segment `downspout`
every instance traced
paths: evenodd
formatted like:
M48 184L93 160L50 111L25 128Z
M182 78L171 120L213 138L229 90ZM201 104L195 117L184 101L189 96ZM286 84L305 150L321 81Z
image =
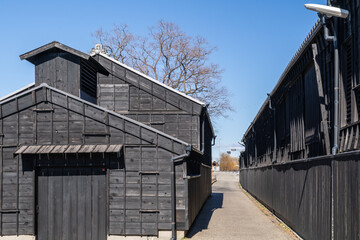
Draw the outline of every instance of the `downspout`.
M334 128L333 140L332 155L336 155L338 151L339 131L339 67L339 60L338 43L336 35L337 35L337 18L334 18L335 25L334 28L334 35L332 36L329 35L329 30L327 26L326 25L325 16L319 14L322 24L324 27L324 37L326 41L331 41L333 42L334 50L334 124L333 128Z
M334 17L334 26L333 24L334 35L330 37L328 28L326 25L326 20L324 15L318 14L324 27L324 36L325 40L333 42L334 48L334 126L332 154L333 156L337 154L338 150L339 130L339 67L339 59L338 46L337 37L338 19ZM335 239L335 221L334 198L334 158L331 161L331 239Z
M172 232L172 236L170 240L175 240L177 239L176 226L176 173L175 169L176 163L183 162L185 158L189 156L192 148L191 145L187 145L189 146L186 146L186 153L175 157L171 158L171 164L172 168L171 173L171 192L172 190L171 197L171 222Z
M201 151L204 152L205 150L205 114L203 114L201 124L202 139L201 146Z
M214 136L212 140L213 140L212 144L210 145L213 146L216 144L216 137L218 136Z

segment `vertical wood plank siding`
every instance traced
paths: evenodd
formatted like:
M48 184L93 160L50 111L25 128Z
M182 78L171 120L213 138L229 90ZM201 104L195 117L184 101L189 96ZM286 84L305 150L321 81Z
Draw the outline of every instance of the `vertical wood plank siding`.
M333 45L324 40L322 26L318 23L306 39L300 49L296 54L271 94L271 103L275 113L270 112L266 102L253 123L243 138L246 146L246 155L250 165L267 165L274 161L283 162L309 157L321 156L329 152L329 146L332 146L333 132L333 104L334 100L333 79L334 66L333 57ZM357 22L359 9L353 1L348 1L345 7L351 11L353 17L351 21L340 21L339 28L340 71L340 132L339 153L358 149L360 133L359 127L360 91L357 67L358 63L358 54L353 54L359 51L358 38L359 23ZM270 133L272 132L276 125L276 136L277 148L273 154L274 139ZM276 115L276 123L271 122Z
M305 239L330 239L331 231L331 161L334 161L334 227L335 239L358 239L359 235L360 213L356 210L360 208L360 193L359 189L360 179L359 175L360 165L360 151L350 153L342 154L335 157L327 156L317 159L307 159L299 162L255 168L240 169L240 182L243 188L266 206Z
M307 163L301 163L263 167L254 169L242 169L240 172L240 180L242 187L260 201L305 239L330 239L331 222L330 211L331 202L330 189L331 178L330 169L331 171L330 162L326 160Z
M0 203L1 235L36 235L35 222L35 185L35 173L31 159L20 158L13 155L19 145L42 144L72 144L95 143L125 144L123 159L114 163L109 163L109 195L108 234L131 235L157 235L157 230L170 230L171 207L170 202L170 173L171 169L170 160L172 156L182 154L185 150L182 144L127 120L101 110L49 88L41 87L28 94L20 96L18 100L1 103L1 113L2 139L0 163L1 172L0 185ZM177 209L179 229L184 229L189 226L187 220L186 193L184 176L188 173L184 166L178 166L176 170L177 182Z
M203 204L211 192L211 145L213 134L211 123L203 104L155 83L146 78L99 55L91 57L56 41L19 56L35 64L35 86L13 94L0 102L0 236L15 235L35 235L40 239L50 239L54 237L86 239L105 239L107 235L140 236L157 236L159 230L171 230L171 158L185 153L188 145L192 145L191 155L176 167L176 204L177 226L179 230L188 230ZM39 154L32 151L14 155L15 151L21 146L34 145L32 149L38 150L41 145L83 145L115 144L123 146L120 153L55 153ZM63 215L65 207L70 211Z
M281 218L301 236L306 239L331 239L332 217L334 218L334 229L335 239L359 239L360 233L360 210L359 166L360 132L359 111L360 107L359 52L360 48L359 25L359 1L350 0L348 1L338 1L339 6L350 11L350 18L346 20L339 20L338 36L340 59L340 136L338 154L334 156L329 155L333 144L334 130L334 53L333 44L324 40L323 26L318 23L306 39L288 66L271 94L271 106L275 108L276 124L265 119L275 119L269 110L267 100L244 136L243 140L246 146L245 150L241 155L240 183L244 188ZM274 151L274 139L270 138L268 133L274 130L275 125L277 147ZM334 216L330 215L332 206L334 209ZM332 205L331 195L335 196ZM333 178L334 184L332 189L331 183Z
M36 86L40 85L41 83L45 83L58 89L79 97L80 87L80 58L73 55L69 53L54 52L38 57L37 63L35 69L36 73L35 82Z
M200 149L199 134L200 136L200 126L199 121L202 109L202 106L190 100L148 80L101 56L96 56L97 60L111 73L107 76L98 73L98 104L101 106L125 115L133 119L144 123L168 134L184 141L190 143ZM206 131L211 131L209 127Z
M191 226L206 200L210 196L211 192L211 167L202 164L200 167L200 175L197 177L187 179L188 185L187 183L188 191L188 195L187 199L188 203L187 205L189 209L188 212L188 220L186 228L187 230Z

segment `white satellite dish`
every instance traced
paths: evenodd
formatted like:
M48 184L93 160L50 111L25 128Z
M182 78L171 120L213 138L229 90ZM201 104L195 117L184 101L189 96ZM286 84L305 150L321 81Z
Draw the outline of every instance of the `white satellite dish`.
M307 4L303 5L308 9L323 14L335 17L346 18L348 17L349 13L349 11L347 10L335 7L323 5L317 4Z

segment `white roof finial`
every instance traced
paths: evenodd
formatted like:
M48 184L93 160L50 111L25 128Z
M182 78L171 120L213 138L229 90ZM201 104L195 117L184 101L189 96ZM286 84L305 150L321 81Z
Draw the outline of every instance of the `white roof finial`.
M90 55L93 55L101 53L108 55L108 54L105 48L103 48L102 44L98 43L99 44L96 44L94 48L93 47L90 53Z

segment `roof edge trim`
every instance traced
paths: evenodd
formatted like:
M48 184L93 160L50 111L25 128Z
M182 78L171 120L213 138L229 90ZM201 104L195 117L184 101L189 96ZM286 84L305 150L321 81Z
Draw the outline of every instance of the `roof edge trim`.
M270 96L274 95L275 93L278 89L290 70L299 59L302 55L304 51L309 45L315 37L318 32L322 29L322 25L320 24L320 20L318 20L307 36L298 50L290 61L289 63L280 77L277 83L272 91L271 90ZM253 120L248 128L244 134L242 141L243 141L245 137L253 126L264 110L269 101L269 99L267 98Z
M52 42L35 49L23 54L19 56L21 60L25 60L24 59L29 61L30 59L31 58L35 56L53 48L57 48L66 52L72 53L73 54L77 56L86 60L89 60L90 56L78 50L72 48L59 42L55 41Z

